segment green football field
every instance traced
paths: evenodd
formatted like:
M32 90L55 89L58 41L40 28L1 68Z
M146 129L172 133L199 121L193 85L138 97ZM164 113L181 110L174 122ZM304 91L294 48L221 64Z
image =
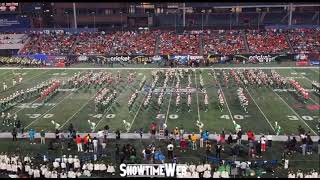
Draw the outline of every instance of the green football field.
M289 67L285 69L275 69L279 74L285 77L294 79L300 83L302 87L310 91L310 100L305 103L298 99L293 92L267 87L259 88L255 86L244 87L244 92L249 100L248 113L244 113L236 94L237 86L231 77L227 87L219 74L221 74L221 69L197 69L191 73L192 103L190 112L187 111L187 95L181 95L181 108L177 112L176 103L176 95L171 90L175 87L176 77L169 78L167 90L164 96L161 108L157 105L158 96L157 92L152 97L151 102L148 108L144 108L143 102L146 97L148 88L152 81L152 72L156 69L92 69L93 72L103 71L112 72L115 76L119 70L123 80L119 84L103 85L108 88L117 90L118 94L114 102L104 112L95 112L94 98L99 89L92 88L88 89L81 88L75 91L68 89L62 89L48 101L43 104L38 98L28 99L6 111L17 115L25 129L35 128L38 132L42 129L53 132L56 127L50 122L53 120L61 125L61 130L66 131L70 123L80 132L92 132L88 120L95 123L95 133L108 124L112 132L118 129L122 132L126 132L123 119L130 123L130 132L138 131L142 127L144 132L148 132L150 124L154 121L158 124L166 123L169 129L182 126L187 132L199 132L196 122L200 120L204 125L204 129L212 133L219 133L223 130L227 132L234 132L233 120L242 126L243 131L251 129L257 134L264 133L275 134L275 121L281 126L282 130L281 134L288 134L297 133L297 127L300 125L314 136L317 132L317 125L319 121L319 96L311 89L312 81L319 82L320 73L319 69L295 69ZM8 96L18 90L30 88L44 81L51 79L65 79L80 71L91 71L82 69L0 69L0 99ZM128 108L128 101L139 85L144 76L146 76L146 82L134 103L131 113ZM200 89L200 74L202 75L205 88L209 98L209 104L207 113L204 107L204 96ZM218 105L218 91L220 87L223 91L226 103L221 112ZM19 74L23 76L23 81L12 87L12 79ZM164 74L162 74L156 86L156 92L164 85ZM130 85L127 81L128 74L136 71L137 75ZM181 90L185 89L188 83L188 77L184 76L181 80ZM1 119L0 130L9 132L13 127L3 126ZM3 92L2 85L4 81L10 88ZM269 74L271 69L262 69ZM216 77L212 76L212 70L216 73Z

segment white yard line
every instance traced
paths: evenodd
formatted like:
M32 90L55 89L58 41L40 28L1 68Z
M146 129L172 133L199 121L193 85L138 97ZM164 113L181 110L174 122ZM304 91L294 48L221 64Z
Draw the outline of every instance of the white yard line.
M259 106L256 102L255 100L249 91L245 86L243 86L246 90L253 101L260 111L270 126L275 133L275 130L269 120Z
M49 71L50 70L47 70L43 72L34 76L32 76L22 81L24 82L20 83L18 83L17 82L16 87L18 85L20 85L27 81L28 81L37 77ZM1 91L0 93L7 91L16 86L10 86L11 87L8 87L5 91Z
M60 131L75 115L77 114L86 106L90 103L89 102L93 100L99 92L99 89L98 92L94 94L94 96L89 99L85 104L82 104L84 105L80 107L79 110L74 113L71 117L67 119L68 120L64 122L66 123L63 123L59 129Z
M200 115L199 102L198 93L197 80L196 78L197 70L195 72L195 79L196 91L197 103L198 115L198 119L201 123Z
M65 97L62 97L62 100L60 101L47 111L44 113L39 117L33 121L27 126L24 128L26 129L31 125L40 119L53 109L58 105L64 101L70 96L74 94L74 92L71 92L70 94ZM80 89L83 85L79 88Z
M316 68L319 70L311 69L311 70L315 72L320 74L320 68Z
M14 112L13 114L15 114L19 112L24 109L26 108L20 108L20 109ZM39 99L41 97L39 97L37 98L29 104L31 104L31 105ZM64 70L63 72L65 72ZM50 79L50 78L49 77L49 79Z
M169 104L167 110L165 122L164 124L167 124L168 117L170 109L172 97L173 92L171 90L170 95ZM176 78L176 76L174 76L173 86L172 84L173 88L175 87L175 83L174 85Z
M307 80L308 80L312 85L313 81L309 79L309 78L304 75L301 74L296 71L300 77L302 77ZM311 100L311 96L309 99L314 103L317 105L319 105L319 103L312 99Z
M107 115L107 113L111 110L112 106L116 103L119 98L122 93L123 95L123 92L119 94L114 100L111 104L107 109L107 110L103 115L101 119L99 120L94 129L94 132L95 130L102 121Z
M102 117L98 122L94 129L95 132L95 130L102 121L107 115L107 114L111 109L114 103L117 102L117 101L122 93L123 94L124 94L124 90L123 92L119 94L109 107L108 106L107 110ZM133 83L134 84L133 82L131 87L133 87ZM130 127L131 129L131 126Z
M148 95L146 94L143 98L139 107L131 123L130 122L130 126L127 132L129 132L130 131L133 124L142 106L146 96Z
M223 96L223 98L227 106L227 108L229 112L230 116L232 120L233 121L234 121L233 116L229 107L226 99L224 95L223 91L221 87L220 82L216 77L216 74L214 70L215 75L214 76L215 80L219 83L218 84Z
M302 122L316 135L318 134L304 121L301 117L294 109L290 107L289 104L285 101L284 100L282 97L272 90L270 91L274 92L279 98L279 99L287 105L287 107L289 107L289 108Z
M0 77L5 74L10 72L12 71L6 71L2 73L1 72Z

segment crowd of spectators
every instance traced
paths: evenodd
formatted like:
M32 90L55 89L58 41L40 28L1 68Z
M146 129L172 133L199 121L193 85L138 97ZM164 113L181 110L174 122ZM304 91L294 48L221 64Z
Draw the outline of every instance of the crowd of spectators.
M154 55L155 53L156 40L157 36L159 33L159 31L128 31L124 32L116 32L115 35L115 39L113 49L115 55Z
M67 55L71 49L76 39L76 36L62 33L51 33L49 34L43 34L39 35L37 34L31 35L31 39L24 47L20 52L20 54L36 54L38 53L50 55Z
M160 36L160 44L159 46L160 52L158 53L166 55L168 54L183 55L200 55L200 36L197 34L193 34L186 32L182 34L178 34L172 31L166 31L168 32L163 32Z
M113 41L115 40L115 34L111 33L112 34L107 34L103 32L100 32L92 33L83 32L78 35L78 39L73 50L72 54L81 55L90 55L103 54L110 53L113 45Z
M249 30L246 34L248 44L249 48L249 52L255 54L263 54L286 53L290 53L290 48L288 42L287 42L285 34L281 32L278 30Z
M24 43L24 42L26 35L27 34L0 34L0 44L19 44Z
M201 38L202 40L203 54L220 54L225 55L250 53L254 54L275 53L291 53L291 49L287 40L289 40L295 53L304 52L319 52L320 40L320 31L313 29L300 29L285 31L271 29L267 30L249 30L244 33L238 30L223 30L215 31L211 30L199 31L186 31L182 33L178 33L173 31L120 31L111 33L101 32L90 33L84 32L78 34L56 33L51 33L29 34L30 40L20 51L20 54L26 54L43 53L53 55L64 55L68 54L83 55L107 54L116 55L153 55L157 53L157 48L159 48L159 54L194 55L200 55L201 51ZM247 52L245 40L248 42L249 52ZM157 47L157 39L159 36L159 46Z
M320 51L320 30L318 29L295 29L293 30L289 30L288 33L288 37L290 41L292 46L295 53L307 52L308 53L319 53Z
M243 37L241 36L241 32L239 31L234 30L226 31L222 30L218 31L213 31L207 30L209 31L204 31L203 38L203 45L204 53L205 55L212 54L220 54L224 55L235 54L241 54L246 53L246 49Z

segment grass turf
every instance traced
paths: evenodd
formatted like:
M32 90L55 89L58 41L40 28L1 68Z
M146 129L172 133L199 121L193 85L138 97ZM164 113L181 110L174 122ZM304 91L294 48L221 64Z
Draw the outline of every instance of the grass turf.
M151 81L151 70L147 69L125 70L120 69L121 75L125 81L117 85L112 85L108 88L117 90L119 95L110 108L103 112L95 112L94 107L93 98L97 90L93 89L85 90L60 92L49 100L46 105L40 105L34 104L34 108L21 108L21 103L7 111L12 114L17 113L24 127L30 128L34 128L38 131L44 129L47 131L54 131L54 126L50 123L51 119L62 125L62 129L66 130L69 124L72 123L78 132L89 132L90 128L87 120L89 119L97 124L95 131L101 129L108 124L112 131L119 129L123 132L126 131L122 122L124 119L131 124L130 132L138 131L141 127L147 133L150 123L154 121L158 123L166 122L170 130L176 127L182 127L188 132L199 132L195 124L199 118L204 124L204 129L212 133L220 133L223 128L227 132L233 132L234 128L232 122L234 119L246 131L250 129L257 133L267 133L276 134L273 130L276 120L283 130L282 134L289 134L296 133L298 125L304 127L307 131L316 132L316 125L319 121L319 110L308 110L307 105L319 105L319 96L314 92L310 92L312 98L305 104L300 101L291 92L277 92L267 87L258 88L250 86L243 91L249 98L248 115L242 110L236 95L236 91L237 87L231 78L228 87L224 86L220 78L216 79L210 74L211 70L203 70L197 69L191 76L192 83L190 87L198 89L192 95L192 103L190 112L187 111L186 103L187 99L187 95L182 95L181 102L182 104L179 112L176 111L175 102L175 93L167 92L164 97L162 105L160 109L157 104L157 95L152 98L149 108L145 109L142 104L146 94L145 90L140 92L134 104L131 112L129 112L127 105L129 98L138 86L144 74L147 78L146 85L150 85ZM4 82L8 85L9 89L0 92L1 99L18 90L32 87L41 82L53 78L57 78L62 79L72 75L76 72L90 70L68 70L64 69L58 70L42 69L37 70L23 69L19 70L0 70L0 83ZM312 81L319 82L319 71L314 69L296 69L288 68L275 70L283 76L295 78L305 89L311 89L311 85ZM199 77L201 73L204 80L204 84L209 97L209 109L206 113L204 110L204 97L202 93L199 89ZM228 106L225 105L222 113L218 107L218 96L217 92L220 86L224 93ZM126 79L128 73L135 71L139 74L132 84L127 84ZM19 72L23 77L22 83L12 87L12 80ZM171 78L168 83L168 89L175 86L176 78ZM186 88L188 81L186 77L181 80L181 87ZM157 84L157 88L162 87L164 76L162 76ZM41 103L36 99L31 99L22 103ZM93 70L94 71L106 71L115 73L119 70L112 69L104 70ZM11 127L0 126L1 131L9 131ZM270 72L270 70L262 70L266 72ZM221 70L215 70L217 73Z

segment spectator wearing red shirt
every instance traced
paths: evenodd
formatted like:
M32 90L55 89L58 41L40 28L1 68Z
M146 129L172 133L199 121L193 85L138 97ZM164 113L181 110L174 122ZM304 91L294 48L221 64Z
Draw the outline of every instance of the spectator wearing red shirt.
M78 148L78 152L83 152L82 143L82 139L79 134L76 138L76 143Z
M156 133L157 124L154 122L153 121L150 127L151 136L153 139Z
M180 152L186 152L188 145L185 139L183 138L181 138L180 143Z
M89 148L88 147L88 138L86 134L83 138L84 151L86 151L87 152Z
M254 134L252 130L250 130L247 132L248 140L252 139L250 140L255 141L255 139Z

